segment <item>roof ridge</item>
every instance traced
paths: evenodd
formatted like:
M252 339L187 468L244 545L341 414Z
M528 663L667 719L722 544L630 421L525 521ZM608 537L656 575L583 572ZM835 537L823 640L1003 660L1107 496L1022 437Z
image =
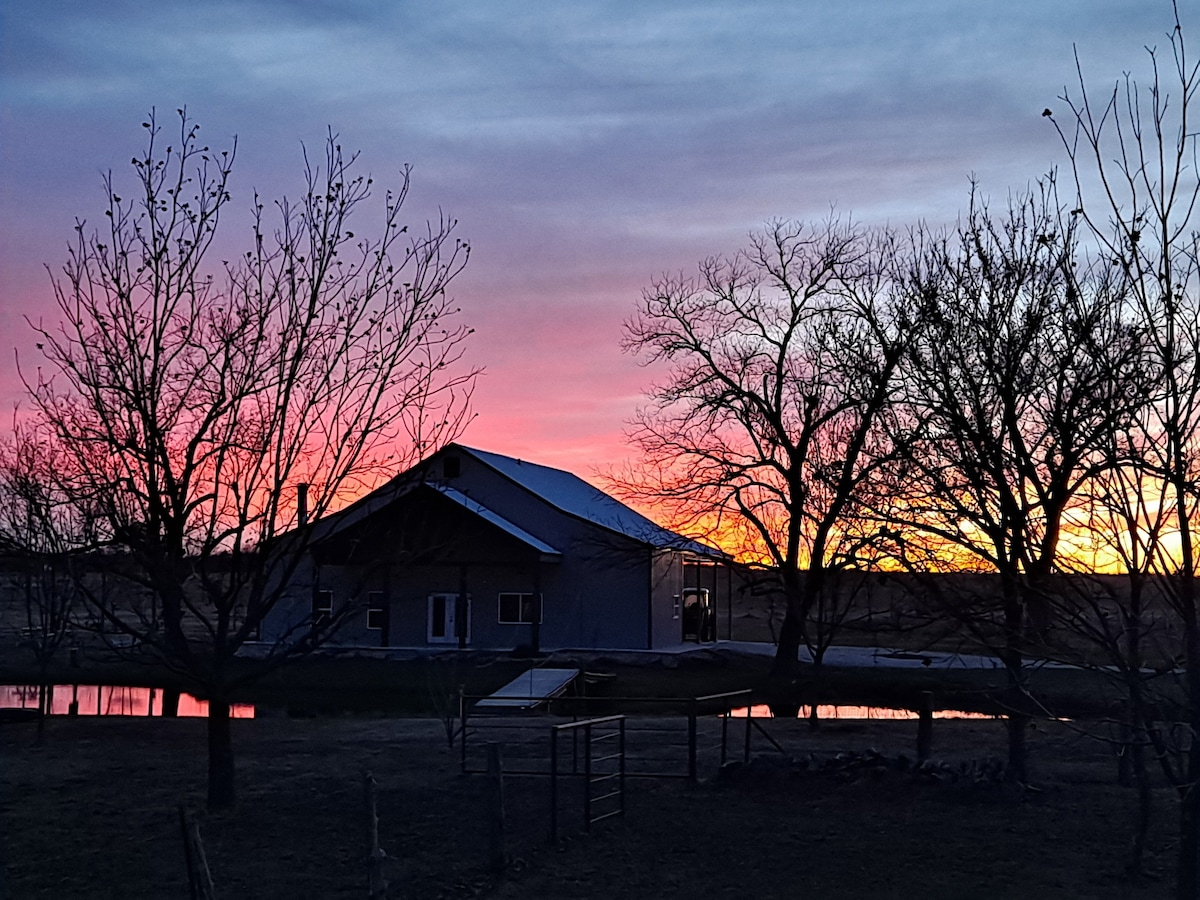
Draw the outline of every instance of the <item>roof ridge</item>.
M710 547L662 525L573 472L507 455L455 443L450 445L473 456L480 462L561 512L654 547L686 550L705 555L725 555L717 548ZM576 491L580 486L590 493L586 499L562 495L567 486L538 483L538 473L551 473L559 480L570 479Z

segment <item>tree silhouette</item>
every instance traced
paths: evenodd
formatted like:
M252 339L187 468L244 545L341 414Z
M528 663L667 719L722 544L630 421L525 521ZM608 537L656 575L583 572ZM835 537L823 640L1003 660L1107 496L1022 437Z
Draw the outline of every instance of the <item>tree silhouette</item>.
M1090 91L1076 54L1077 87L1061 94L1068 114L1049 116L1067 152L1077 192L1075 209L1113 272L1122 279L1130 314L1149 341L1157 378L1129 442L1114 448L1135 470L1132 487L1121 499L1125 520L1132 523L1139 547L1126 540L1132 592L1146 573L1159 575L1183 651L1183 740L1173 741L1151 720L1146 724L1164 768L1180 795L1180 831L1176 897L1193 898L1200 893L1200 736L1200 548L1196 547L1200 518L1200 270L1200 240L1195 222L1199 199L1197 135L1192 115L1200 88L1200 65L1190 60L1177 4L1173 4L1174 16L1165 54L1148 47L1151 78L1142 86L1129 74L1100 95Z
M845 612L832 572L861 563L854 522L890 447L878 423L890 400L905 338L892 308L888 267L896 251L891 236L832 221L817 227L782 221L751 237L750 246L731 257L705 259L696 278L663 277L645 291L638 313L626 324L625 348L651 364L666 363L667 377L648 391L651 401L634 420L631 435L646 460L645 474L624 486L672 505L679 528L721 528L743 536L742 557L761 563L787 602L774 665L778 675L794 671L800 646L808 643L818 664Z
M467 329L446 290L468 260L469 245L455 237L455 222L444 217L411 234L399 218L410 185L407 167L396 190L386 192L376 223L356 232L373 188L331 131L320 159L305 158L303 193L298 200L252 201L248 244L235 256L217 230L231 203L230 179L237 145L214 151L199 141L199 127L180 109L178 142L167 142L153 113L145 123L147 147L132 159L134 178L126 199L111 173L104 178L107 206L100 229L79 220L67 263L53 282L60 322L34 324L44 361L23 377L41 428L57 446L54 488L94 520L109 558L123 560L112 575L153 599L154 616L96 604L109 629L125 634L209 701L209 806L226 807L236 799L228 707L232 692L264 667L249 671L235 658L285 592L307 545L296 494L305 485L307 515L318 518L397 469L403 469L458 434L466 419L475 372L460 363ZM266 648L271 665L310 649L338 622L336 615Z
M1051 179L1033 193L1013 199L1005 212L996 215L973 193L970 212L957 233L943 239L924 235L908 280L912 339L903 362L903 413L897 416L907 454L894 483L907 486L890 508L891 528L901 542L914 533L932 536L923 553L906 552L908 560L946 559L959 550L999 575L998 609L946 607L941 614L955 616L1001 659L1008 676L1009 776L1022 782L1026 777L1025 728L1031 711L1023 663L1049 620L1065 521L1115 428L1132 417L1144 378L1141 341L1122 321L1119 289L1104 272L1080 271L1073 217L1060 215Z
M72 637L72 627L82 605L76 582L82 571L78 549L88 543L86 523L73 513L65 497L55 490L52 475L58 463L55 446L28 425L15 421L12 434L0 444L0 550L13 561L24 612L20 645L32 654L39 673L38 742L44 741L45 721L52 700L48 674L50 664Z

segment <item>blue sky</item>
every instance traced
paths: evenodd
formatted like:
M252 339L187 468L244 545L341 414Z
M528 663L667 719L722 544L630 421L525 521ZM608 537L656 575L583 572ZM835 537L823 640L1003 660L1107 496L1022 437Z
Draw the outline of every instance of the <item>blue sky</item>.
M1074 78L1074 44L1090 84L1106 90L1124 70L1146 72L1145 44L1164 45L1171 10L1167 0L888 0L761 2L339 2L76 2L0 0L0 399L10 405L18 396L10 347L32 360L32 340L21 316L53 316L46 266L61 267L75 218L99 218L101 172L111 167L119 181L142 140L141 123L152 106L167 120L183 104L218 147L239 136L233 205L248 210L252 187L269 196L300 191L301 143L317 148L331 126L382 187L406 163L413 164L412 221L445 211L458 218L474 254L455 291L478 336L470 359L486 368L466 442L580 472L626 456L621 431L648 376L619 351L620 327L643 288L658 272L689 270L704 256L737 250L748 231L777 216L819 220L833 210L868 223L950 223L964 204L972 174L993 197L1022 188L1064 158L1052 129L1040 115ZM240 237L242 221L222 222Z

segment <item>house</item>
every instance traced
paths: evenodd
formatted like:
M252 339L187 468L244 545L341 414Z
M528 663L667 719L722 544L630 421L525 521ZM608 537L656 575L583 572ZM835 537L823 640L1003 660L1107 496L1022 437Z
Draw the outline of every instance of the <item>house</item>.
M264 641L300 632L313 618L350 610L332 643L340 646L414 648L456 647L493 650L608 649L662 649L716 638L719 614L728 628L729 582L726 554L663 528L569 472L453 443L344 510L313 523L308 557L288 596L263 624Z

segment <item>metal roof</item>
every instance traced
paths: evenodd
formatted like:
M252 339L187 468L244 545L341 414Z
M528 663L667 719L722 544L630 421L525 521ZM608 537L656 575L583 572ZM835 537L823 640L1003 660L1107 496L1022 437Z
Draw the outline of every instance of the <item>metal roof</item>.
M520 540L545 555L561 556L561 552L503 517L499 514L460 492L445 485L433 485L433 487L449 499Z
M471 455L559 510L656 548L684 550L702 555L724 557L724 552L687 538L661 526L575 475L566 471L456 444L457 449Z

